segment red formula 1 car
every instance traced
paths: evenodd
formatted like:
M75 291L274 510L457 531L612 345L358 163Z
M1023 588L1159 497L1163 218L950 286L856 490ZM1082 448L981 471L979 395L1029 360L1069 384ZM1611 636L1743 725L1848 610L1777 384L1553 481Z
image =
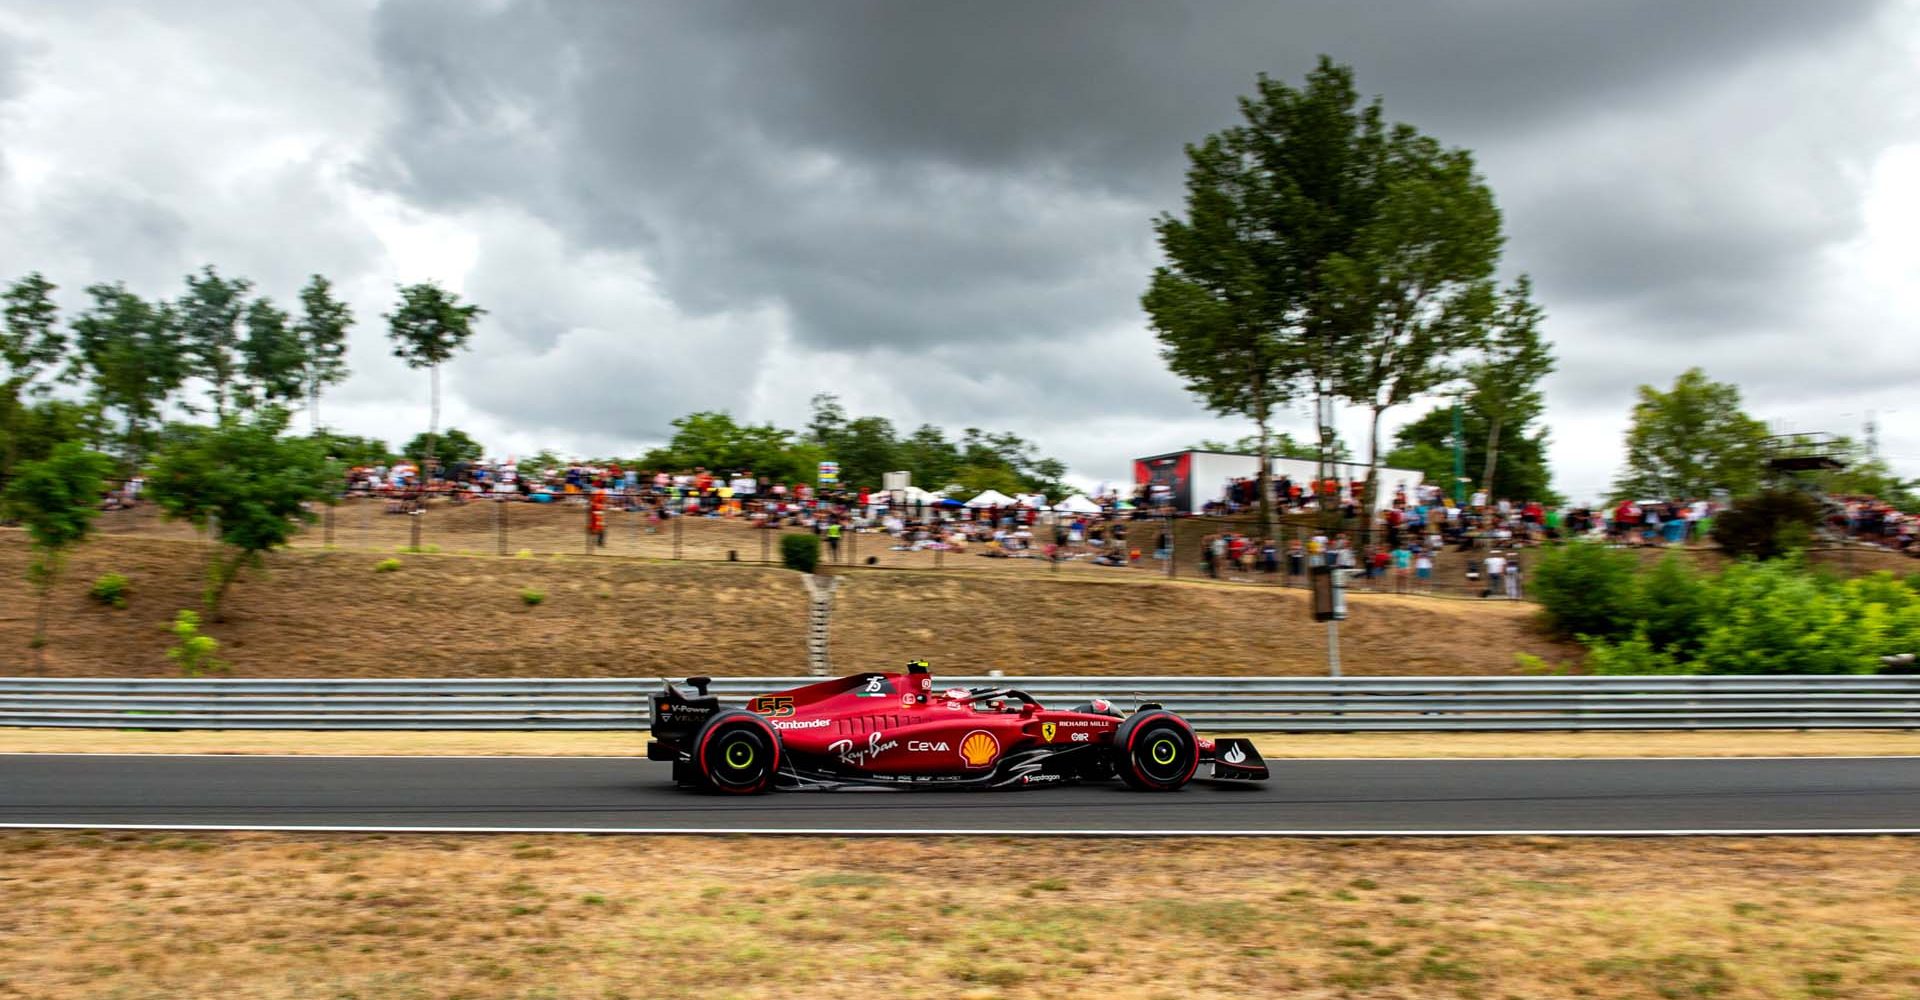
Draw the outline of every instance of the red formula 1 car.
M1243 739L1200 740L1185 720L1156 704L1143 704L1127 716L1100 698L1068 710L1046 709L1025 692L1005 687L935 690L925 662L915 662L903 673L864 673L753 697L743 709L722 707L704 677L688 678L692 696L670 682L654 699L648 759L671 762L676 784L724 793L755 794L772 790L872 786L924 789L1001 788L1120 778L1134 790L1173 791L1185 786L1207 764L1214 779L1266 780L1269 770L1251 742Z

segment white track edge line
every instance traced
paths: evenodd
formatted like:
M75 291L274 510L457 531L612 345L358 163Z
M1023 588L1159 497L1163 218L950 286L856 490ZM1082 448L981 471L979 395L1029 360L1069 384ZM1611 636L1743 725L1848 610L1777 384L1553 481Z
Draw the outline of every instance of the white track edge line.
M645 755L585 754L358 754L227 752L217 753L158 752L18 751L0 751L0 757L46 757L63 756L138 758L180 758L359 759L382 760L436 759L469 760L646 760ZM1804 760L1920 760L1920 754L1860 755L1828 754L1824 755L1603 756L1585 757L1555 756L1449 756L1315 757L1267 757L1268 762L1442 762L1533 761L1741 761Z
M1355 830L1291 829L1253 830L1125 830L1073 829L1061 830L926 828L917 829L666 827L484 827L189 824L40 823L0 822L0 829L314 833L400 833L433 834L773 836L888 837L914 836L1055 837L1093 838L1260 837L1277 838L1386 837L1684 837L1829 836L1920 836L1920 828L1639 829L1624 830L1588 829L1418 830L1359 829Z

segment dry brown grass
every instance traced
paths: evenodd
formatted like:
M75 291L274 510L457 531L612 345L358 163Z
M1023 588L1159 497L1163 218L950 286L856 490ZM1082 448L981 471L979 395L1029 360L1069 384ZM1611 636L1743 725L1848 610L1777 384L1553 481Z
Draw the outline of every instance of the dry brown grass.
M577 556L498 557L451 552L400 555L398 572L376 573L380 553L295 549L270 555L265 572L249 571L228 595L226 620L206 626L240 677L793 675L805 673L806 596L797 573L754 565ZM1315 674L1324 670L1324 630L1308 621L1301 592L1117 576L902 571L848 573L836 599L833 662L842 671L888 667L922 656L950 675L1002 668L1011 673ZM158 676L168 673L166 624L178 609L198 607L207 551L192 541L110 534L76 552L54 596L47 671L64 676ZM1511 673L1516 651L1565 660L1577 651L1538 636L1525 606L1360 596L1342 637L1346 669L1353 674ZM0 649L25 651L36 603L23 578L29 550L18 531L0 531ZM127 609L101 608L85 596L91 581L109 571L130 580ZM530 609L518 597L522 587L543 591L547 600Z
M1758 731L1750 732L1435 733L1267 734L1252 737L1268 758L1403 757L1601 757L1920 756L1920 733L1900 731ZM474 755L639 756L645 753L645 733L532 732L165 732L34 729L0 731L0 753L132 753L340 755Z
M1903 839L1725 840L1395 840L1087 841L966 838L917 843L889 840L585 837L84 834L0 834L0 996L47 1000L221 996L241 1000L490 998L797 997L1435 998L1668 997L1915 997L1920 980L1920 841Z

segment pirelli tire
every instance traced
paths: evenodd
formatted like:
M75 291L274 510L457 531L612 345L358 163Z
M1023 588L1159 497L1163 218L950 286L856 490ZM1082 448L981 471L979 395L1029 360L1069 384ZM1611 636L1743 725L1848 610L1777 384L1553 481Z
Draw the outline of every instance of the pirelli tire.
M1191 727L1183 718L1163 709L1150 709L1134 713L1116 731L1114 741L1114 764L1124 782L1133 789L1143 791L1176 791L1183 787L1195 776L1199 763L1199 743Z
M762 716L741 709L723 710L709 718L697 733L692 743L691 762L700 788L722 794L747 795L772 791L782 761L783 747L778 731Z

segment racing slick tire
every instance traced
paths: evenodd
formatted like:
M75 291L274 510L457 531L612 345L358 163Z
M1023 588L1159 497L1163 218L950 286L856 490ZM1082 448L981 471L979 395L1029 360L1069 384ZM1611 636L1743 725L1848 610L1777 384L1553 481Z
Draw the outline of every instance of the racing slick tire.
M782 746L779 734L766 719L755 713L735 709L722 711L709 718L698 732L692 744L691 762L702 788L725 794L759 794L772 790L781 761Z
M1143 791L1175 791L1186 785L1197 771L1200 756L1198 741L1191 727L1177 715L1161 709L1149 709L1134 714L1121 724L1114 736L1115 765L1124 782L1133 789Z

